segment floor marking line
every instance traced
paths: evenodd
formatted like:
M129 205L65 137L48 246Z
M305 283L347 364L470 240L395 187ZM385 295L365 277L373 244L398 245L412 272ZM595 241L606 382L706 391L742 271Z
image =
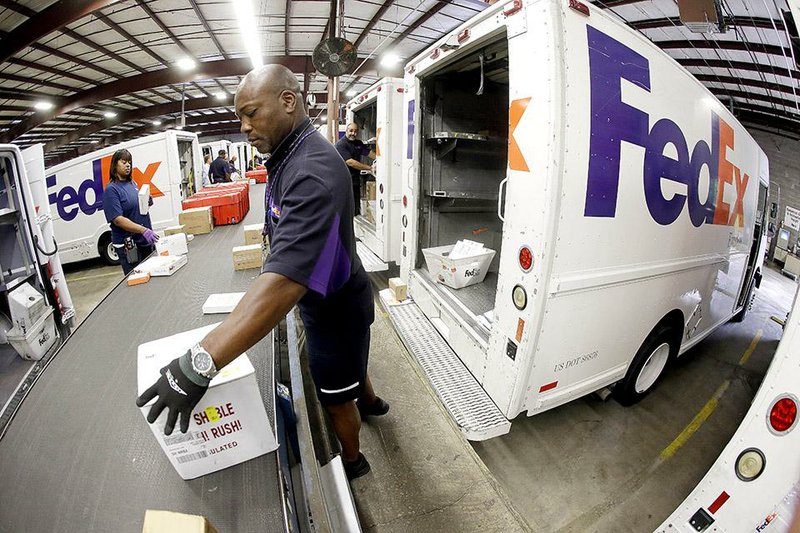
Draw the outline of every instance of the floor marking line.
M760 340L763 334L763 330L759 329L756 333L750 344L748 348L744 353L742 357L739 362L740 367L741 366L745 365L751 356Z
M97 278L115 276L123 276L122 272L113 271L115 272L110 272L106 273L90 275L82 277L74 278L70 279L66 279L67 283L79 281L83 281Z
M720 399L730 385L730 380L727 380L721 384L712 397L697 414L694 418L681 432L660 454L660 460L665 460L671 458L691 437L709 417L713 413L717 406Z

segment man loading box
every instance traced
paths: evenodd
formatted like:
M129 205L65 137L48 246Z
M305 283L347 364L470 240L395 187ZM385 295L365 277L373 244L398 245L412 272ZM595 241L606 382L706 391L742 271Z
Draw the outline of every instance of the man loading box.
M372 167L369 165L361 162L361 157L366 156L373 161L376 156L375 152L367 147L362 141L357 138L360 128L354 121L348 125L344 136L336 144L336 149L346 164L350 173L355 204L354 209L354 215L360 215L361 185L361 171L371 171Z
M180 415L180 431L187 432L191 413L217 371L264 337L297 303L306 330L309 364L319 400L329 414L341 445L346 473L350 479L366 474L371 469L359 446L360 417L384 415L390 406L375 395L367 373L370 327L374 319L374 304L370 282L355 251L351 184L347 168L332 145L315 131L304 110L298 82L290 70L280 65L269 65L252 71L242 80L234 100L242 131L260 152L272 154L267 163L270 178L266 202L266 224L271 250L261 272L230 316L199 343L161 370L161 378L136 400L140 407L158 396L146 419L152 424L164 408L170 409L164 432L170 435Z

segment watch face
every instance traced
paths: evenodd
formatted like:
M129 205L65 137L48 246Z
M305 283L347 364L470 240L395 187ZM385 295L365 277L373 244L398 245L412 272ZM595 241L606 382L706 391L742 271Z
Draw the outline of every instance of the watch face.
M193 362L196 370L201 373L210 371L212 367L213 362L211 357L208 353L204 352L200 352L195 355Z

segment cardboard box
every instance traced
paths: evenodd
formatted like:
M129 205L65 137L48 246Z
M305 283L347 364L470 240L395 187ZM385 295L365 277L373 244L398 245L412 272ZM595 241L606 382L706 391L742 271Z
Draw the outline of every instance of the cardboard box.
M170 462L183 479L191 479L232 466L275 450L278 445L259 390L254 369L245 353L226 366L212 381L206 393L191 414L189 430L185 435L177 427L171 436L163 435L168 413L165 409L150 427ZM138 395L148 389L160 376L160 370L201 340L219 324L215 324L139 345L138 350ZM145 406L140 409L145 420L155 398Z
M185 229L185 225L176 225L178 226L173 226L166 228L165 228L164 232L165 236L168 236L180 233L187 233Z
M30 283L26 282L17 287L8 294L9 307L13 328L23 335L27 334L30 329L34 327L47 310L48 306L46 304L43 296Z
M400 278L389 278L389 287L392 291L397 301L404 301L407 297L407 286L405 282Z
M52 308L46 306L46 311L37 322L27 329L27 332L23 333L17 329L13 328L7 332L6 336L8 341L22 358L28 360L40 360L48 351L53 345L59 337L55 324Z
M151 276L149 272L139 272L135 270L128 276L127 283L129 286L133 286L146 283L150 281Z
M165 256L169 256L184 255L188 254L187 237L185 233L180 233L160 238L156 243L156 250L158 255Z
M376 181L366 181L366 198L368 201L372 201L376 200Z
M202 308L203 314L230 313L236 306L245 294L245 292L237 292L233 293L221 293L211 294L204 303Z
M254 245L238 246L233 248L232 250L234 270L240 270L259 268L261 268L263 264L263 259L262 248L260 244L252 244Z
M179 213L179 224L184 225L187 233L196 234L206 234L211 232L214 226L211 206L204 206L185 210Z
M264 238L262 234L263 228L264 228L263 224L253 224L244 226L244 244L247 245L258 244L262 244Z
M141 263L135 267L134 271L138 273L141 272L148 272L152 277L163 276L170 276L173 274L188 262L187 255L179 255L175 256L154 256Z
M205 517L199 516L160 510L146 510L142 533L217 533L217 531Z
M150 184L145 184L139 189L138 194L138 199L139 213L142 215L147 215L149 212L150 188Z

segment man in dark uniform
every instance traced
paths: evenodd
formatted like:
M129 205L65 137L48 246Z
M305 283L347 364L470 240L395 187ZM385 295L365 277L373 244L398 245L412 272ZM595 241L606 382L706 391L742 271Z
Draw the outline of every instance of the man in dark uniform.
M336 149L348 167L351 176L353 193L355 205L355 215L360 215L361 183L361 170L370 171L372 167L361 162L361 157L366 156L373 161L376 157L374 151L370 150L362 141L357 138L359 131L359 126L354 122L348 125L345 134L336 144Z
M225 150L220 150L218 153L218 158L211 163L209 169L209 176L212 183L217 183L230 182L230 164L227 160L227 154Z
M355 250L353 227L353 201L348 170L332 145L314 129L304 110L299 85L291 71L281 65L269 65L250 72L241 82L235 97L236 114L241 119L241 131L260 152L273 154L267 162L270 177L266 213L271 252L260 273L230 317L190 350L163 369L161 378L136 400L139 407L159 395L147 418L151 424L165 407L170 409L164 433L171 434L180 414L180 431L187 432L190 415L215 373L265 336L297 303L306 331L310 368L320 402L326 408L342 446L345 469L350 479L366 474L371 467L360 450L359 435L362 417L384 415L390 406L375 395L367 373L370 327L374 319L374 305L370 283Z

